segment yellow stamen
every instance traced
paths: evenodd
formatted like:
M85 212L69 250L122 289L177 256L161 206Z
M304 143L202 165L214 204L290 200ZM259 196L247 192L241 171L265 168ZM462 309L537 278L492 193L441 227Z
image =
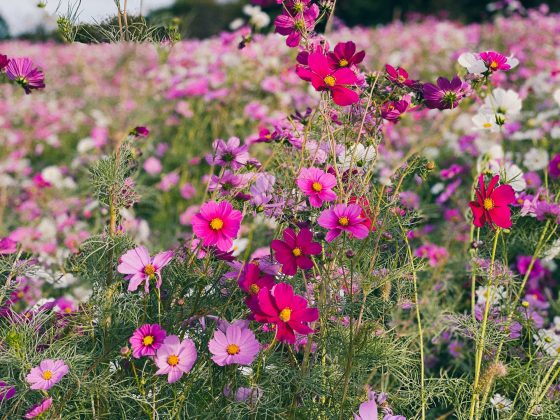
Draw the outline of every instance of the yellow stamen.
M170 355L169 357L168 355L167 361L168 365L172 366L176 366L179 362L179 357L176 355Z
M234 344L229 344L226 349L227 353L230 355L235 355L239 353L240 351L240 349L238 345Z
M302 252L300 248L297 247L292 250L292 254L296 257L297 257L301 256Z
M45 380L50 380L52 377L53 376L52 371L48 370L47 370L42 373L42 378Z
M400 83L404 83L406 80L406 78L404 76L400 75L397 78L398 82Z
M73 312L72 311L71 307L68 307L64 309L64 312L69 313Z
M153 276L154 275L156 271L154 266L151 264L147 264L144 269L144 273L149 276Z
M336 84L336 78L331 75L324 77L324 82L327 86L332 87Z
M484 123L483 126L485 128L491 128L492 126L492 124L487 122L488 123Z
M251 294L256 295L260 291L260 287L259 286L255 284L251 284L249 288Z
M291 312L292 312L290 308L285 308L280 312L279 317L283 322L289 322L289 321L291 317Z
M223 220L219 218L213 218L210 223L210 225L211 229L216 230L221 230L224 224Z
M494 203L492 199L490 198L485 198L483 202L483 206L485 210L490 210L494 208Z
M23 291L18 291L17 293L17 297L20 299L24 297L25 295Z
M319 182L313 182L312 187L312 188L315 192L319 192L322 191L323 187Z
M339 61L339 66L341 67L345 67L349 65L349 62L345 59L344 58Z
M348 226L349 224L349 219L346 217L340 217L338 221L341 226Z
M154 341L154 337L150 335L148 335L144 337L142 341L144 346L148 346L152 345Z
M495 60L491 62L490 67L490 68L494 70L497 69L498 65L498 64Z

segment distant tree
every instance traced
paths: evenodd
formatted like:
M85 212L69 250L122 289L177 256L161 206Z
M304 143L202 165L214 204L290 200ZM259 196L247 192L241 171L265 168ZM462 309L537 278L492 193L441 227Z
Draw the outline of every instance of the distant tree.
M0 17L0 39L6 39L10 38L9 26L1 14Z

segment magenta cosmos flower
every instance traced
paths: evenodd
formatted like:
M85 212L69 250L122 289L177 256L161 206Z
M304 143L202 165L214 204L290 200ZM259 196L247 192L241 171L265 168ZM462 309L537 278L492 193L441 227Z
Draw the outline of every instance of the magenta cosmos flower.
M16 391L15 387L10 386L9 384L3 381L0 381L0 405L3 400L7 400L12 398L15 395Z
M146 356L152 356L156 354L156 350L161 347L166 337L166 331L157 324L145 324L135 330L129 341L132 347L132 357L139 358Z
M221 251L227 252L231 248L239 230L243 216L241 212L233 208L232 204L227 201L223 201L219 203L211 201L204 204L200 209L199 213L193 216L191 221L194 233L203 240L203 246L215 246Z
M17 243L9 238L5 237L0 239L0 255L11 254L15 253L17 250Z
M395 122L400 119L401 115L406 112L410 104L410 97L406 94L401 100L395 101L390 101L384 104L381 108L381 114L384 119Z
M331 174L327 173L320 169L312 167L312 168L302 168L296 182L301 191L309 197L310 204L314 207L321 207L324 202L329 202L334 200L338 197L332 189L336 184L336 178Z
M455 108L462 99L470 93L470 87L468 83L464 82L456 75L451 81L443 77L437 78L437 86L430 83L423 84L423 96L427 107L433 109L441 109L439 110Z
M308 8L304 2L293 2L292 14L285 10L281 15L277 16L274 22L276 32L287 37L286 41L286 45L292 48L298 46L303 36L314 29L316 20L320 11L318 6L315 3Z
M492 51L488 51L479 53L480 59L483 61L490 72L494 72L500 70L506 71L517 65L518 61L515 59L509 59L505 56L497 52Z
M473 222L475 226L482 227L488 222L493 228L494 225L503 228L508 228L512 226L510 210L509 205L515 201L515 193L513 189L510 185L504 184L496 187L500 177L497 175L492 178L487 187L485 186L483 173L479 178L479 188L475 189L476 197L476 201L471 201L469 205L473 213L474 218Z
M247 328L242 328L238 325L229 325L224 332L219 329L215 331L213 338L209 341L208 348L213 355L212 360L220 366L231 365L229 364L251 365L260 350L260 345L252 331Z
M313 268L313 262L309 256L321 254L322 250L321 244L317 242L312 242L313 236L311 231L305 228L300 230L297 236L291 228L287 228L283 233L284 241L280 240L272 240L271 247L275 252L275 257L278 262L282 264L282 272L287 275L295 275L298 267L304 270Z
M311 82L314 88L318 91L329 91L334 101L337 105L344 106L351 105L359 100L359 95L348 87L357 83L358 79L355 73L350 69L346 67L334 70L330 67L328 58L320 52L315 52L308 55L308 66L298 66L296 71L301 79Z
M304 297L294 294L292 286L286 283L279 283L269 290L265 288L260 290L258 294L258 304L255 308L251 308L254 317L257 322L266 323L272 323L276 325L276 339L291 344L295 344L295 332L306 335L314 332L307 324L318 319L319 315L317 308L307 308L307 301Z
M57 360L47 359L40 362L39 366L32 368L30 372L26 377L27 382L31 385L30 389L37 390L48 390L54 386L57 383L68 373L69 369L63 360Z
M28 58L14 58L10 59L6 67L6 73L9 79L21 85L27 94L31 93L31 89L43 89L45 86L43 73L37 68L33 67L32 61Z
M34 406L28 411L27 412L24 417L26 419L32 419L37 417L41 415L47 411L52 406L53 400L52 398L47 398L43 400L38 404Z
M2 72L6 67L8 65L9 61L8 57L5 55L0 54L0 72Z
M365 56L365 51L356 52L356 46L354 42L348 41L349 42L338 43L335 47L333 52L329 52L328 55L329 62L332 68L336 69L339 68L350 67L358 64L362 62Z
M387 77L391 82L402 85L410 86L414 84L414 81L409 79L409 73L404 69L399 67L395 68L387 63L386 67Z
M263 288L272 288L275 283L274 278L270 275L261 273L259 266L255 263L248 263L241 273L238 280L238 284L241 289L249 295L246 300L246 303L250 308L256 304L258 292Z
M117 268L118 272L126 275L125 278L130 281L127 291L136 291L139 285L144 281L145 293L149 293L149 284L151 280L156 280L156 287L159 289L162 283L161 271L171 260L173 256L173 251L167 251L159 253L151 258L148 250L145 247L141 246L124 253L119 260L119 264Z
M317 221L319 225L329 230L325 238L327 242L331 242L336 238L344 231L348 232L354 237L360 239L367 238L369 231L366 218L362 216L363 211L361 206L354 204L347 205L343 204L338 204L331 208L323 211Z
M557 154L551 159L549 163L548 168L549 173L552 178L556 179L560 178L560 154Z
M197 352L193 341L187 338L182 341L175 335L171 335L166 337L163 343L156 353L155 362L158 368L157 375L168 375L168 382L173 383L177 381L182 377L183 373L188 373L192 368L197 358Z

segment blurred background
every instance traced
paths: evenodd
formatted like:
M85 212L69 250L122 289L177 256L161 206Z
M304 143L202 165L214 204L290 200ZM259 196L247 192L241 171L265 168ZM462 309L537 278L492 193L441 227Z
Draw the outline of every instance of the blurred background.
M337 0L336 15L339 20L349 26L361 25L366 26L374 26L396 20L411 20L427 15L467 22L488 20L496 10L523 13L526 8L547 7L552 11L560 11L560 0L543 1L539 0L505 0L493 1L471 0L394 0L390 2L377 0ZM168 25L172 22L178 27L182 38L206 38L229 28L244 17L243 7L249 4L257 5L273 19L280 11L280 7L275 0L127 0L127 10L131 20L141 17L150 25ZM34 40L56 39L56 15L68 15L75 18L84 25L95 23L111 24L116 13L118 1L123 6L125 0L0 0L0 39L19 38Z

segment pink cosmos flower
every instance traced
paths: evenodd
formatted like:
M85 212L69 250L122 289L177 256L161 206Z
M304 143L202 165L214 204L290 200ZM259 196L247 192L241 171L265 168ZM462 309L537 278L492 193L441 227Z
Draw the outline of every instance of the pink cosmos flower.
M312 242L313 236L311 231L305 228L300 230L297 236L291 228L287 228L283 233L284 241L280 240L272 240L271 247L275 252L275 259L282 264L282 272L287 275L295 275L298 267L305 270L313 268L313 262L308 255L317 255L321 254L322 248L321 244L317 242Z
M414 81L409 79L408 72L404 69L399 67L395 68L388 64L386 66L387 78L394 83L402 85L411 86L414 84Z
M0 54L0 72L2 72L6 67L8 65L9 61L8 57L5 55Z
M0 381L0 406L2 402L2 401L10 399L15 395L16 391L15 387L10 386L9 384L3 381Z
M316 91L329 91L334 101L337 105L344 106L351 105L359 100L359 95L348 87L357 83L358 79L355 73L350 69L345 67L334 70L330 67L328 57L319 52L314 52L308 55L308 66L298 66L296 71L301 79L311 82Z
M344 231L349 232L354 238L363 239L368 236L369 230L367 223L367 219L362 216L363 209L360 205L354 204L347 205L343 204L337 204L332 208L324 210L321 214L317 221L319 225L329 230L325 238L327 242L331 242L336 238Z
M468 83L464 82L456 75L451 81L443 77L439 77L437 80L437 86L430 83L423 84L423 96L427 107L432 109L436 108L442 110L455 108L462 99L470 93L470 87Z
M27 382L31 385L30 389L37 390L48 390L61 380L63 376L67 374L69 370L68 366L61 360L46 359L40 362L39 366L32 368L30 372L26 377Z
M46 398L38 404L34 406L28 411L27 412L24 417L26 419L32 419L37 417L46 412L52 406L53 400L52 398Z
M237 237L243 216L241 212L233 208L232 204L227 201L223 201L219 203L211 201L206 203L200 208L200 212L193 216L191 221L194 233L203 240L203 246L215 246L221 251L227 252L233 246L233 239Z
M431 243L428 243L421 246L415 250L414 255L421 258L428 258L430 266L435 267L443 261L448 258L449 255L447 249L436 245Z
M354 420L378 420L378 409L375 399L370 400L365 402L360 405L359 410L359 415L354 414Z
M167 335L165 330L161 328L161 326L157 324L145 324L135 330L129 341L132 347L132 354L134 358L140 358L146 356L154 356L156 352L162 345Z
M294 344L296 340L295 336L295 332L306 335L314 332L307 324L318 319L319 315L317 308L307 308L307 301L304 297L294 294L292 286L286 283L279 283L270 290L265 288L261 289L258 294L258 306L251 309L256 322L276 324L276 339L287 343Z
M400 119L401 115L406 112L410 104L410 96L406 95L400 100L396 101L390 101L385 103L381 108L381 114L384 119L395 122Z
M155 157L151 156L151 157L147 158L143 165L144 170L150 175L156 175L160 173L162 169L162 165L159 159Z
M7 237L0 239L0 255L12 254L16 252L17 250L17 243L11 239Z
M163 343L156 353L155 362L158 368L157 375L168 374L168 383L173 383L177 381L182 377L183 373L188 373L192 368L197 359L197 352L193 341L187 338L182 341L175 335L171 335L166 337Z
M125 279L130 281L127 291L136 291L139 285L144 281L145 293L149 293L149 284L151 280L156 280L156 288L160 289L162 282L161 271L171 260L173 256L173 251L167 251L159 253L151 258L148 250L145 247L141 246L126 252L119 260L119 264L117 268L118 272L126 275Z
M213 355L212 360L220 366L231 365L229 364L251 365L260 350L260 345L252 331L247 328L242 328L238 325L229 325L226 329L225 333L220 330L216 330L213 337L208 344L208 348Z
M303 36L304 36L315 27L315 23L320 11L318 6L314 4L307 8L303 2L298 2L296 7L292 8L293 15L285 11L281 15L277 16L274 22L276 32L287 37L286 41L286 45L292 48L298 46Z
M314 207L321 207L324 202L329 202L334 200L338 197L332 189L337 183L335 176L320 169L312 167L313 168L302 168L296 182L298 186L309 198L310 204Z
M479 188L475 189L476 197L476 201L471 201L469 205L473 213L474 218L473 222L475 226L482 227L488 222L493 228L494 225L503 228L508 228L512 226L510 210L509 205L515 201L515 193L513 189L510 185L504 184L497 187L496 186L500 178L499 175L494 176L486 188L484 181L484 176L482 173L479 178Z
M226 143L223 139L218 139L213 142L212 147L214 154L205 156L207 161L210 165L226 166L230 166L234 169L239 169L246 165L249 159L248 144L240 145L240 139L236 137L230 137Z
M553 179L557 179L560 178L560 154L556 154L550 161L548 166L548 170L550 175Z
M354 66L362 62L365 56L365 51L356 52L356 47L355 42L349 41L347 42L339 43L335 46L334 51L328 53L328 57L331 67L335 69Z
M478 53L480 57L483 61L490 72L494 72L500 70L507 71L514 67L518 64L518 59L509 59L505 56L497 52L490 51Z
M272 288L275 283L274 278L270 275L262 274L257 263L247 263L239 275L238 284L243 291L249 294L246 300L247 305L251 307L256 303L258 292L263 288Z
M31 89L41 89L45 88L44 77L43 72L33 66L32 60L26 57L24 58L16 58L10 59L6 67L6 73L9 79L21 85L27 94L31 93Z

